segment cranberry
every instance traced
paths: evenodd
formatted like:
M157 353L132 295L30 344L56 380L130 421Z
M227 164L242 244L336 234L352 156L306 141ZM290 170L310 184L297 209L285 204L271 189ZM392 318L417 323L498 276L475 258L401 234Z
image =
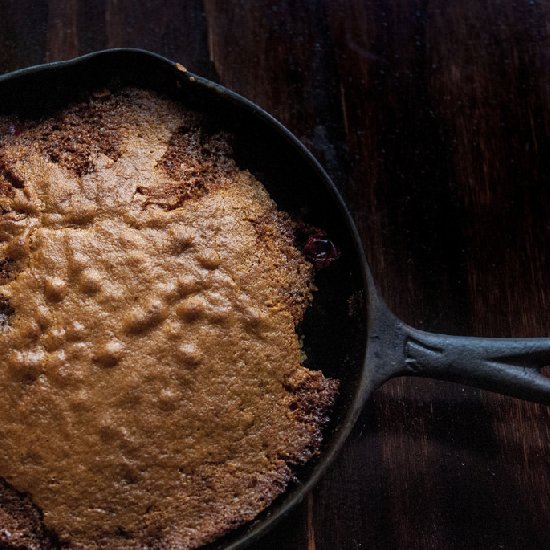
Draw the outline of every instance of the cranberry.
M328 238L324 232L320 231L309 236L306 242L303 250L306 257L311 261L315 268L320 269L326 268L330 265L339 257L340 253L334 243Z
M16 136L20 134L21 130L15 123L10 123L8 129L8 133L13 136Z

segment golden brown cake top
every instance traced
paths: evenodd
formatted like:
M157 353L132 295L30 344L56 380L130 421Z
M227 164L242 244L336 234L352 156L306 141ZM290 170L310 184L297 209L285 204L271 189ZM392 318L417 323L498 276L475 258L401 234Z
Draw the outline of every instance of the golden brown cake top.
M307 460L318 447L321 427L336 390L336 383L301 366L301 351L295 328L311 298L311 267L293 245L292 222L278 210L259 181L235 165L225 136L207 130L200 116L151 92L127 88L115 94L101 93L49 119L20 126L12 119L1 120L0 165L0 390L0 475L13 489L26 494L43 513L44 526L73 548L195 547L252 518L285 489L293 465ZM41 544L29 512L11 512L0 486L0 541L15 544Z

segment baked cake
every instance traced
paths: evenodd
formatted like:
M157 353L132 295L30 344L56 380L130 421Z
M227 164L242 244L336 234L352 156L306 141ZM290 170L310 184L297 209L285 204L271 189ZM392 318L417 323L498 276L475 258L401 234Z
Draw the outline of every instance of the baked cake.
M111 92L103 90L40 122L0 119L0 447L0 546L31 548L196 548L255 517L287 487L295 467L311 458L319 448L322 428L337 391L337 382L302 366L302 353L296 327L312 298L312 267L294 244L294 226L289 216L279 211L261 183L234 162L228 137L217 131L201 115L151 91L129 88Z

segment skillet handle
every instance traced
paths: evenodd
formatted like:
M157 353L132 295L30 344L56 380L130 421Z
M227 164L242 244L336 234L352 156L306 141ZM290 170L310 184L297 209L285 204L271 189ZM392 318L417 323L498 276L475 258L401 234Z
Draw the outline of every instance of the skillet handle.
M375 365L372 371L375 386L394 376L416 376L455 382L543 404L550 405L550 379L540 372L541 368L550 364L550 338L532 338L518 339L462 337L430 333L410 327L395 317L380 300L371 319L370 343L373 343L370 359Z
M550 338L509 339L462 337L434 334L403 326L406 334L404 345L404 367L398 374L403 375L427 377L456 382L539 403L550 405L550 379L539 372L541 368L550 364Z

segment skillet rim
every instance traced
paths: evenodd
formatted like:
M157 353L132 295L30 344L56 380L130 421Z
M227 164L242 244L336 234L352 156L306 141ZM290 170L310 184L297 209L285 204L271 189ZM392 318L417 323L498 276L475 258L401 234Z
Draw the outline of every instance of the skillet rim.
M361 239L351 214L335 184L317 159L295 135L271 114L252 101L220 84L192 72L182 65L157 53L139 48L110 48L92 52L64 61L57 61L34 65L9 72L0 75L0 86L5 82L27 76L59 70L78 65L83 65L95 59L127 54L131 56L147 57L172 68L175 77L183 78L191 85L199 88L198 94L205 89L214 90L226 100L238 104L252 114L265 122L269 128L283 138L300 156L303 162L309 165L317 180L328 192L332 202L345 223L345 232L360 268L360 278L364 295L362 304L366 311L367 329L365 333L364 353L357 383L352 397L344 407L345 415L329 436L326 447L321 450L312 468L305 477L305 481L301 481L288 488L271 504L254 519L238 528L237 533L230 531L203 548L223 548L230 550L245 548L262 537L300 503L319 481L336 458L349 436L366 401L378 385L374 371L368 368L370 361L369 336L383 306L376 291ZM232 536L236 538L224 545L224 538ZM241 534L238 529L245 529Z

